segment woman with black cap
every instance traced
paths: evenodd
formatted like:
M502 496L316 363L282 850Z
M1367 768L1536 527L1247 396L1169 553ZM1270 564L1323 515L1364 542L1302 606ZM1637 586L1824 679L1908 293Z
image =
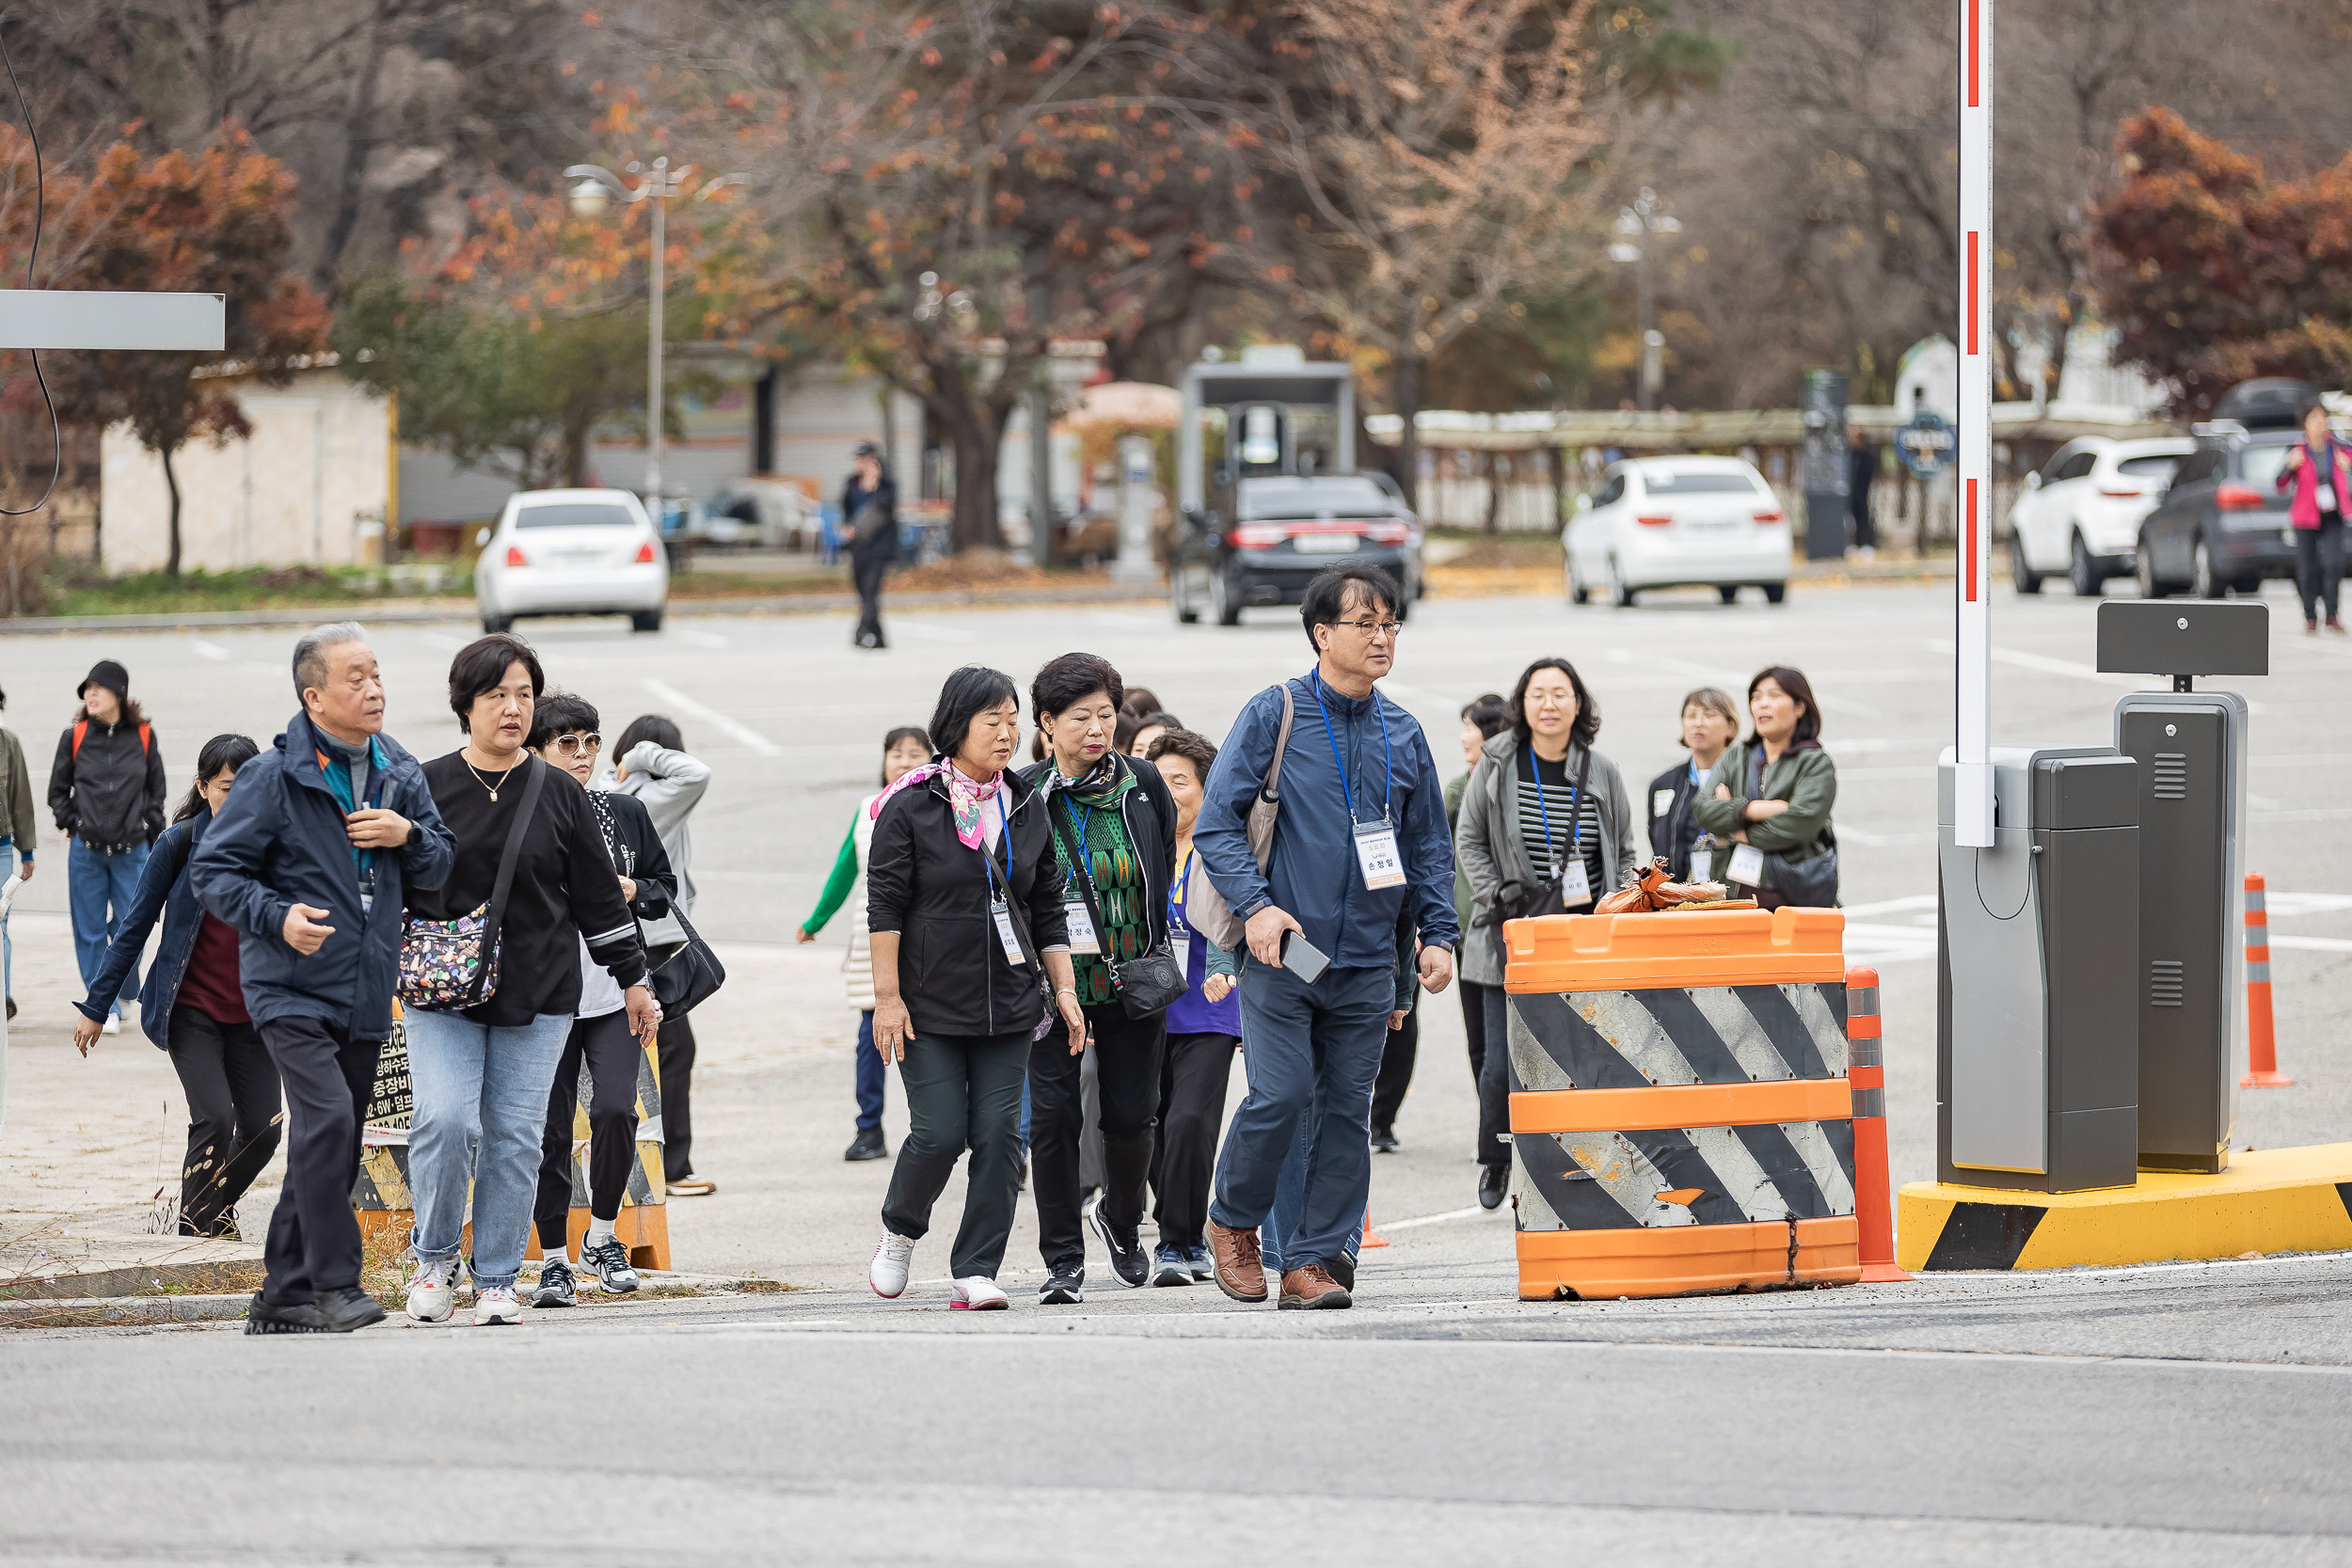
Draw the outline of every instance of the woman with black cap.
M879 616L879 602L884 568L896 558L898 523L896 512L896 489L883 466L880 448L866 440L854 449L855 470L846 483L841 497L842 538L850 546L853 579L861 601L861 618L852 641L861 648L879 649L886 646Z
M95 980L137 888L151 844L166 827L166 774L150 721L128 693L128 672L117 661L100 660L77 691L84 706L61 736L50 778L48 800L59 830L68 835L68 877L72 924L79 970L86 986ZM135 962L125 974L102 1027L107 1035L120 1032L120 1002L137 997L140 977Z

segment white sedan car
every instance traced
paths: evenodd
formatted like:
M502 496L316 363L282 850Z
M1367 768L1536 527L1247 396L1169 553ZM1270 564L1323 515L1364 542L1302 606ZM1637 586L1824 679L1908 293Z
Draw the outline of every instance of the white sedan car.
M2012 577L2019 593L2038 594L2045 577L2064 575L2077 596L2096 596L2108 578L2133 574L2139 524L2160 502L2182 459L2195 450L2195 441L2185 437L2122 440L2097 436L2081 438L2062 446L2040 472L2029 473L2010 515Z
M475 578L482 623L486 631L508 630L518 616L627 613L636 631L658 631L661 626L667 592L668 563L660 535L637 495L625 490L579 488L518 492L510 497L477 562Z
M1714 586L1726 605L1734 601L1740 586L1761 587L1769 603L1782 603L1790 569L1790 530L1779 500L1754 467L1734 457L1678 456L1629 459L1610 466L1598 493L1581 502L1564 535L1565 585L1570 602L1582 605L1596 588L1605 589L1616 606L1630 606L1644 589L1691 585Z

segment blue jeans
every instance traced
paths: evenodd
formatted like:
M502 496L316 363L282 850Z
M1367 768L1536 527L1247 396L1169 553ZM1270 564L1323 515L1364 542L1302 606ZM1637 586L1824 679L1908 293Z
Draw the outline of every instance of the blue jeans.
M1385 1046L1395 990L1393 967L1332 969L1310 985L1290 971L1245 960L1240 982L1248 1093L1233 1116L1218 1163L1211 1221L1232 1228L1259 1229L1277 1207L1285 1170L1295 1148L1302 1149L1295 1228L1281 1238L1283 1261L1290 1269L1340 1258L1364 1218L1370 1178L1369 1117L1372 1091Z
M1297 1233L1301 1223L1307 1175L1314 1157L1313 1137L1320 1119L1320 1098L1307 1117L1301 1119L1299 1132L1284 1162L1273 1206L1261 1227L1261 1249L1264 1264L1280 1274L1299 1265L1285 1261L1284 1238ZM1359 1254L1363 1226L1360 1217L1343 1241L1341 1250L1352 1260Z
M408 1008L404 1019L415 1104L409 1141L409 1180L416 1216L412 1246L419 1263L441 1262L459 1257L471 1181L472 1249L469 1271L476 1290L513 1288L529 1237L551 1087L573 1021L569 1014L539 1015L529 1026L485 1026L460 1015Z
M9 933L8 916L0 916L0 995L12 995L12 938ZM0 836L0 880L4 880L10 862L13 847L11 836ZM29 870L29 863L24 869Z
M856 1044L855 1081L858 1110L856 1128L860 1132L880 1130L885 1102L885 1068L873 1040L873 1008L862 1010Z
M112 853L90 848L76 836L69 839L68 869L71 919L80 974L86 988L95 979L118 930L122 913L129 909L151 851L145 843ZM127 972L112 1010L119 1015L120 1002L135 1000L140 988L138 967L135 960Z

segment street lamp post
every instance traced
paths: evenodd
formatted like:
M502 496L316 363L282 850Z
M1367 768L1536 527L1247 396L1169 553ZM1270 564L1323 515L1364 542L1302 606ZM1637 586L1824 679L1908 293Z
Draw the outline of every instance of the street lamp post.
M1677 218L1663 211L1663 202L1653 188L1644 186L1632 204L1622 207L1614 227L1620 238L1608 247L1611 260L1636 267L1640 356L1637 381L1638 407L1645 412L1653 408L1662 378L1663 335L1654 328L1648 236L1679 233L1682 226Z

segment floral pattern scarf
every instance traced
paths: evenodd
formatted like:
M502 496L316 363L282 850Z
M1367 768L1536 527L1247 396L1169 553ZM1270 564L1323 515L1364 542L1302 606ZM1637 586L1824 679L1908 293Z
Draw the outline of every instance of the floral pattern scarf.
M983 807L996 799L1004 784L1003 772L983 784L970 780L950 763L935 760L903 775L876 798L868 815L877 820L889 800L902 791L930 779L943 776L948 781L951 810L959 840L968 847L982 851L986 842Z

